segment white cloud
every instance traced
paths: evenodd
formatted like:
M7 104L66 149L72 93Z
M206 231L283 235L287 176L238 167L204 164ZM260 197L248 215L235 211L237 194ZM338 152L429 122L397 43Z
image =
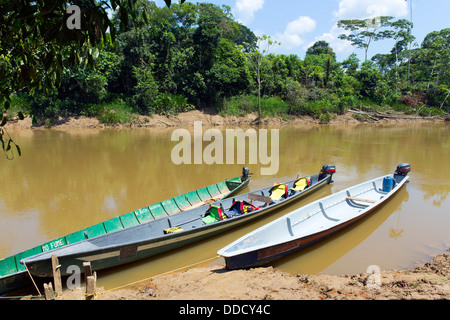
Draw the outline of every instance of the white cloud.
M288 23L285 33L294 34L302 34L313 31L315 29L316 25L316 21L311 18L307 16L300 16L299 18L295 20Z
M305 34L314 30L316 26L316 21L308 16L301 16L295 20L288 23L284 32L285 33L278 33L273 37L276 41L280 42L283 49L292 49L301 45L305 42L301 36Z
M334 17L338 19L361 19L370 18L378 16L406 16L408 12L408 8L407 1L403 0L379 0L375 1L371 0L341 0L338 6L338 10L333 12Z
M264 4L264 0L236 0L236 3L234 8L233 9L233 15L236 17L237 21L238 21L244 24L248 24L252 22L253 21L255 12L261 9L263 9L262 8Z
M348 34L350 32L337 27L337 24L334 24L330 31L326 32L319 36L315 37L314 41L310 42L302 48L306 51L310 47L316 42L320 40L323 40L329 43L330 47L334 50L335 53L339 53L349 51L352 47L350 42L338 39L339 35L344 33Z

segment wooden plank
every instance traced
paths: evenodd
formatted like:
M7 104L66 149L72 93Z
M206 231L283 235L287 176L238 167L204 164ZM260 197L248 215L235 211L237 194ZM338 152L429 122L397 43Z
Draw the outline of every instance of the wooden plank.
M266 196L259 195L257 194L250 193L249 192L248 197L253 203L254 200L264 202L268 204L270 204L272 200L270 197Z
M201 202L201 200L198 195L196 191L191 191L193 192L186 193L185 196L188 201L191 205L194 205L200 202Z
M89 262L83 262L83 267L85 279L86 283L87 281L87 277L91 276L93 275L92 270L91 263Z
M155 219L159 218L160 217L167 216L167 215L165 211L161 204L162 203L157 203L150 206L149 207L150 212L154 218Z
M364 199L360 198L350 197L346 197L346 199L351 200L361 201L364 202L375 203L378 201L374 200Z
M230 192L230 191L226 183L224 181L222 182L216 184L216 185L221 194L226 194Z
M44 284L44 289L45 299L48 300L53 300L55 297L51 282L47 284L45 282Z
M66 242L68 244L74 243L85 240L86 239L85 235L84 230L80 230L65 236Z
M171 199L165 200L160 202L162 205L167 214L170 214L168 215L175 213L180 212L180 210L177 206L174 199L173 198Z
M191 207L190 203L185 199L185 195L183 194L184 195L180 195L172 199L176 200L175 201L180 210L185 210Z
M119 217L116 217L109 220L105 221L104 222L104 226L107 232L107 233L112 232L123 229L124 228L121 221Z
M103 222L102 222L95 225L93 225L85 229L85 232L89 239L100 235L106 234L106 231Z
M216 197L216 196L220 195L220 191L218 190L217 185L213 184L215 185L207 186L207 189L209 193L210 193L212 197Z
M148 207L144 207L146 208L142 208L135 211L135 214L139 222L141 223L154 219L152 215L151 216L150 211Z
M199 197L202 201L206 201L212 198L211 197L211 196L208 191L206 187L200 189L199 190L198 188L197 193Z
M93 300L95 299L96 287L96 273L94 272L95 273L91 276L89 276L87 277L86 290L86 300Z
M53 277L55 289L55 291L58 295L62 295L62 285L60 267L59 262L56 255L54 254L53 253L51 257L52 265Z
M128 228L139 224L139 222L134 212L134 211L119 216L120 219L124 228Z
M15 256L11 256L2 260L0 260L0 277L2 277L9 274L16 273L17 271L16 263L16 259Z
M16 255L16 264L18 271L23 271L25 270L25 266L24 265L20 263L20 260L33 256L37 254L42 253L42 247L40 246L38 246L31 249L25 251Z

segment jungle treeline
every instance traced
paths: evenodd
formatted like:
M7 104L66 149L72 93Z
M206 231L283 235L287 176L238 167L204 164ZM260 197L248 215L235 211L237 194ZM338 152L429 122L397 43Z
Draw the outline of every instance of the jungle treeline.
M92 61L63 68L59 85L51 90L30 92L25 89L14 93L11 99L11 109L32 115L34 119L45 119L49 125L58 116L84 115L97 117L104 123L128 122L133 115L174 114L194 109L213 109L223 115L241 115L258 111L258 94L260 98L262 116L289 116L309 115L327 122L336 114L343 114L349 109L368 111L396 111L424 116L446 115L450 107L450 29L437 30L428 34L420 45L414 41L412 24L405 20L394 21L392 17L380 17L382 24L371 34L356 20L339 21L340 26L351 31L342 35L340 41L351 41L356 52L369 49L369 41L393 39L394 46L390 52L376 55L362 62L354 52L344 61L337 61L335 53L326 41L318 41L311 46L303 58L296 54L274 54L276 44L269 37L259 38L249 28L235 20L228 6L218 6L207 3L193 3L173 4L169 7L157 7L152 1L137 1L134 11L147 11L146 19L140 18L131 21L115 35L117 41L97 47ZM113 23L120 24L116 13L112 18Z

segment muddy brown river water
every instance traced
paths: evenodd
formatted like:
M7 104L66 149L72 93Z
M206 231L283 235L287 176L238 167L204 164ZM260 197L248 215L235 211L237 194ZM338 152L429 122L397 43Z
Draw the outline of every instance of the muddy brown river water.
M310 202L369 179L393 172L397 164L407 162L411 164L410 182L394 197L369 217L341 233L317 245L277 262L274 267L293 273L317 273L344 274L365 272L369 266L377 266L381 269L407 269L426 262L434 255L445 252L450 245L450 125L446 123L409 124L396 125L289 126L279 129L278 154L278 171L272 175L261 175L264 164L247 164L254 175L249 185L243 192L255 190L267 185L292 179L296 176L317 173L323 164L335 164L337 170L332 184L294 204L263 219L202 242L136 263L100 272L98 286L113 288L172 270L206 261L211 262L220 248L248 232ZM174 129L88 129L64 131L50 130L37 130L9 131L22 150L22 156L8 162L3 156L0 160L0 177L2 184L0 196L0 258L6 257L67 234L114 217L207 185L240 175L243 164L237 162L226 164L175 164L171 156L172 151L177 142L170 139ZM248 162L248 144L245 150ZM203 142L203 149L209 142Z

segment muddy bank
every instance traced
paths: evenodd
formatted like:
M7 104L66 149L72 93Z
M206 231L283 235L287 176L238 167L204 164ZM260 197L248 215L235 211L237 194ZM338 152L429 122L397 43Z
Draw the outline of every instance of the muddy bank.
M450 299L450 255L442 254L437 256L430 262L413 270L381 270L378 281L372 282L378 276L365 273L339 276L322 274L318 275L298 274L290 274L270 267L228 271L224 267L223 262L219 259L207 266L194 268L184 271L155 277L138 285L123 289L108 291L104 291L100 288L96 300L103 300L217 300L390 300L405 299L409 300L420 299L428 300L443 299ZM73 300L84 299L84 288L71 291L65 291L60 299L67 300Z
M258 124L258 118L256 114L249 114L245 116L222 116L214 112L194 110L174 116L164 116L160 115L148 116L137 116L129 123L125 124L107 125L99 122L98 118L91 118L82 116L70 117L64 118L60 117L53 122L52 129L65 130L87 128L106 128L110 127L119 128L151 128L192 126L194 121L201 121L204 126L232 127L235 126L253 126ZM392 114L392 117L359 117L355 116L355 112L348 112L345 114L332 117L328 124L333 125L369 123L374 124L408 123L411 122L442 122L446 119L437 117L427 118ZM317 125L321 124L320 120L309 116L301 116L288 118L276 117L267 117L263 119L263 126L309 125ZM30 117L27 117L23 120L16 120L10 121L4 126L8 129L46 129L44 122L40 121L37 125L33 125Z

